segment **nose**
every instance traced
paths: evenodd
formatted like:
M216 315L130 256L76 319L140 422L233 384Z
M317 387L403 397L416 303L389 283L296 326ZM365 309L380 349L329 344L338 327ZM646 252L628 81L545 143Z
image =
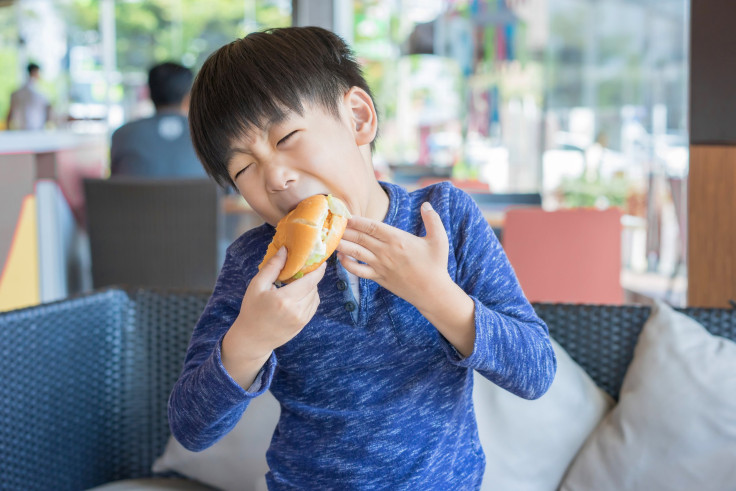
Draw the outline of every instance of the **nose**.
M274 163L266 169L266 186L269 192L276 192L283 191L294 185L296 183L298 175L297 171L286 165Z

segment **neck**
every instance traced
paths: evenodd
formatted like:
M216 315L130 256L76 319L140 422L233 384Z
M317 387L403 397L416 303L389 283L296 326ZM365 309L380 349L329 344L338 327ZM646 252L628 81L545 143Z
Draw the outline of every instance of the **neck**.
M370 183L367 198L367 202L363 204L363 216L372 219L379 221L383 221L388 211L389 205L389 199L387 194L376 178L376 176L372 161L372 152L369 144L361 146L359 150L364 163L365 180Z
M155 110L157 114L164 113L170 113L185 114L180 104L176 104L174 105L166 105L156 106Z
M377 180L373 179L371 183L371 188L369 194L369 199L365 209L364 216L371 219L379 221L383 221L385 218L389 208L389 198L386 192Z

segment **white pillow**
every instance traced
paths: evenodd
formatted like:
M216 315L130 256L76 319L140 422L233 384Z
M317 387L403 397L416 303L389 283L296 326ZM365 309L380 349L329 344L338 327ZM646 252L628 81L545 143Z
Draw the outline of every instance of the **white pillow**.
M219 441L207 449L200 452L188 451L171 436L163 454L154 462L152 470L156 473L173 471L202 483L227 491L258 491L266 489L265 475L268 471L265 455L280 414L280 406L270 392L266 392L252 400L238 424Z
M665 304L657 302L639 337L633 359L624 378L618 404L591 436L575 460L562 486L565 491L582 490L717 490L736 489L736 343L721 337L713 336L691 318L674 311Z
M590 433L613 406L613 399L597 386L587 374L567 353L559 344L552 340L552 344L557 357L557 374L547 393L537 400L529 401L516 396L475 373L474 401L481 443L486 456L486 468L481 489L499 491L552 491L557 489L568 467Z

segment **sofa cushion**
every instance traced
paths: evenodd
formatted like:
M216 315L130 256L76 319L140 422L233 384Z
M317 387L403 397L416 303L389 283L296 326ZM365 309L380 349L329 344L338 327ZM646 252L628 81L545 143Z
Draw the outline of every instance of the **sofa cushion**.
M552 343L557 359L557 374L548 392L539 399L531 401L519 398L475 373L474 401L481 443L486 455L486 467L482 488L486 490L544 491L557 489L569 465L588 436L613 405L613 399L599 388L585 372L567 353L554 339Z
M736 343L709 333L697 322L662 303L656 303L638 339L633 359L625 375L618 404L593 433L575 460L561 487L566 491L589 490L647 490L651 489L712 490L733 489L736 477Z
M248 408L234 429L212 446L200 452L192 452L186 449L171 436L163 454L153 464L153 473L164 473L173 471L205 484L227 491L266 491L265 475L268 471L265 455L267 450L280 413L279 404L269 391L252 400Z
M93 488L87 491L214 491L214 488L189 480L174 478L143 478L141 479L127 479L113 482Z

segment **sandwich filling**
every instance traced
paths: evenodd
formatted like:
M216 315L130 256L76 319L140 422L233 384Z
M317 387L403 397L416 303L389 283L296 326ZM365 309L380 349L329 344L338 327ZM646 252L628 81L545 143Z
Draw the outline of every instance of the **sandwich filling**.
M311 251L303 267L309 266L318 262L326 255L326 241L329 231L329 222L331 222L331 212L327 209L322 217L317 221L317 226L320 230L320 234L316 238Z
M332 226L332 221L333 215L342 216L349 219L351 215L342 201L336 199L331 195L327 195L328 208L318 220L316 224L321 231L315 242L308 258L304 265L306 267L314 264L322 260L326 254L326 242Z

